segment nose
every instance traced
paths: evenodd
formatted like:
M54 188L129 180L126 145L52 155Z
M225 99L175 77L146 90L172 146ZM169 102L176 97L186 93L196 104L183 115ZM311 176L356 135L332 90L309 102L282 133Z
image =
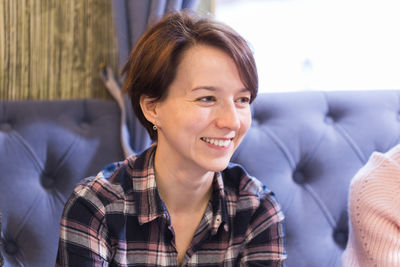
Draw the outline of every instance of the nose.
M234 103L226 103L219 108L216 120L216 124L218 128L226 128L232 130L238 130L240 126L240 117L237 108L236 108Z

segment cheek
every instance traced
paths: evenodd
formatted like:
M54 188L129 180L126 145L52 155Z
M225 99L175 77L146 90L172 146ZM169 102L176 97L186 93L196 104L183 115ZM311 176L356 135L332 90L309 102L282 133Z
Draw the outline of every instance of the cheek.
M171 124L177 128L181 128L181 130L183 130L183 128L186 133L197 133L203 130L209 122L210 120L210 113L205 110L189 108L185 108L179 110L171 121Z
M248 110L248 111L244 113L241 119L241 129L242 133L245 134L248 130L250 127L252 122L252 118L250 110Z

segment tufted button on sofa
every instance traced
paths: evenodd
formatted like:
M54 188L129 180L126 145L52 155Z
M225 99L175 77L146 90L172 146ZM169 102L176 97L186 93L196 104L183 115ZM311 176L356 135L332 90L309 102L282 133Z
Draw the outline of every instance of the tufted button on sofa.
M353 176L366 162L373 151L385 152L400 142L400 91L349 91L345 92L297 92L260 94L252 107L254 121L245 138L231 160L241 164L252 174L274 191L286 217L287 250L288 254L287 267L341 267L340 258L347 241L348 231L347 199L349 182ZM95 174L108 163L121 160L123 156L120 139L120 113L117 105L112 101L90 100L72 100L68 101L34 101L0 102L0 209L3 221L1 236L5 266L54 266L57 249L60 217L65 202L79 179Z
M1 250L5 261L5 266L54 266L57 251L61 213L64 205L77 181L84 177L95 174L108 163L121 160L123 156L119 136L120 115L118 105L112 101L96 100L74 100L72 101L28 101L0 102L0 209L3 218L1 237L3 245Z

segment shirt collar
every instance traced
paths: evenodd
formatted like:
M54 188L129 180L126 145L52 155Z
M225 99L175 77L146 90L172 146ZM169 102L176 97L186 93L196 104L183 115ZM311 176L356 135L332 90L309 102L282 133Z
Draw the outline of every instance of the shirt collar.
M217 172L214 176L213 185L213 196L211 201L212 211L211 223L212 233L214 235L216 234L220 226L223 225L225 231L229 231L229 224L227 206L223 180L221 172Z
M140 224L144 224L154 220L159 217L168 217L168 211L157 190L154 167L154 157L157 143L154 143L151 147L138 156L133 156L128 158L128 172L132 178L134 199L138 216L138 220ZM226 232L229 230L229 223L223 179L221 173L217 172L214 176L213 181L213 192L210 209L207 209L206 212L211 212L208 217L209 223L213 234L216 234L222 224Z
M156 185L154 166L154 158L156 147L156 142L151 147L138 156L133 156L128 159L128 172L132 178L133 188L133 192L139 224L144 224L154 220L159 217L166 215L166 208L159 195Z

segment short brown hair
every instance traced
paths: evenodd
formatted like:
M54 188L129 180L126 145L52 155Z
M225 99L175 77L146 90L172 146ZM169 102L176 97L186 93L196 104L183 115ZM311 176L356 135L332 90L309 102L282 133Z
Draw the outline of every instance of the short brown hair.
M246 87L251 93L251 103L257 95L258 87L258 77L254 58L252 52L247 43L240 35L231 28L208 17L200 17L189 11L176 11L166 15L157 23L148 29L139 40L131 52L128 60L123 68L123 72L126 76L123 88L123 92L128 92L131 100L134 111L139 120L147 130L153 140L157 140L157 133L152 129L153 125L145 117L141 109L140 102L141 95L145 95L157 101L161 101L166 97L168 89L175 77L177 68L180 62L183 52L189 48L197 44L209 45L220 49L227 53L234 61L238 69L241 80Z

